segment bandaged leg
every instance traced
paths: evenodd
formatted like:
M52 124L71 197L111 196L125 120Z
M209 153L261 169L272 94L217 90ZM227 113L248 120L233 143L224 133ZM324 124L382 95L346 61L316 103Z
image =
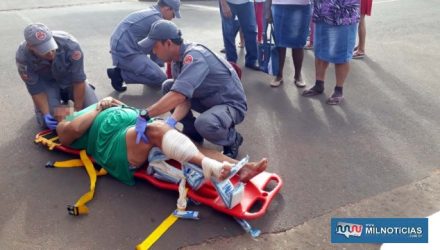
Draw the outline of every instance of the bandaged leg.
M187 137L175 130L169 130L164 135L162 141L162 150L167 156L182 163L186 163L190 161L197 164L201 163L204 177L205 179L210 179L223 201L226 207L232 208L239 204L243 197L244 190L244 186L241 182L236 186L234 186L230 179L236 173L247 163L249 158L247 157L235 165L232 169L232 173L223 181L219 181L216 179L222 175L222 170L227 163L222 163L207 157L200 153L196 147ZM186 170L195 174L194 179L199 179L200 174L194 171L184 167L184 172ZM201 183L195 183L198 187ZM183 203L178 206L179 207L183 207ZM180 202L184 201L181 197ZM185 176L189 177L189 173ZM210 178L213 176L217 178Z
M207 157L204 157L202 161L202 167L204 176L208 179L213 175L216 177L218 177L221 175L221 171L223 167L223 164L220 162Z
M191 140L176 130L168 130L164 135L162 141L162 151L169 157L182 163L188 162L199 154L200 152ZM207 157L204 157L201 162L202 167L204 176L208 179L213 175L216 177L220 176L223 165L221 162L211 159Z
M188 162L197 155L199 151L192 141L184 135L177 131L173 129L168 131L163 135L162 142L162 152L170 158L178 161L182 163L184 162Z

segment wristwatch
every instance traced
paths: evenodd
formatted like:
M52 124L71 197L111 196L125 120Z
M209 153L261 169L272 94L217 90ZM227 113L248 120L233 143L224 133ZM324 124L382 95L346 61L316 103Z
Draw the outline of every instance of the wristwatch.
M140 116L146 120L147 121L151 120L150 119L150 117L148 111L149 110L144 109L140 111Z

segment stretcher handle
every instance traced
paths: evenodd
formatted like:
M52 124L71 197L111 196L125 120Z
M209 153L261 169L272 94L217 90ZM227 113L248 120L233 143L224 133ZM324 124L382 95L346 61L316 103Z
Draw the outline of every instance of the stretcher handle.
M256 199L262 201L263 203L259 211L253 212L252 213L247 211L235 213L239 211L238 207L230 209L224 206L212 206L212 199L199 195L198 193L190 189L188 196L201 203L210 206L214 209L225 213L238 218L247 219L255 219L263 216L271 202L275 196L280 190L283 185L282 179L276 174L264 172L262 176L257 175L256 179L257 178L265 179L263 183L256 183L256 181L251 181L255 187L259 190L260 193L265 194L264 196ZM264 191L264 189L268 184L272 180L278 183L270 192Z
M36 134L35 139L37 139L42 136L44 136L51 133L53 131L49 129L46 130L44 130Z
M266 173L266 175L269 174L269 178L267 176L265 182L259 185L255 185L260 191L261 193L266 194L262 199L260 199L263 203L261 207L258 212L253 212L245 211L244 213L244 217L251 219L257 218L263 215L266 211L271 202L275 196L280 190L283 185L283 182L281 178L277 174L271 173ZM268 192L263 190L268 184L272 180L276 182L277 182L277 184L272 190Z

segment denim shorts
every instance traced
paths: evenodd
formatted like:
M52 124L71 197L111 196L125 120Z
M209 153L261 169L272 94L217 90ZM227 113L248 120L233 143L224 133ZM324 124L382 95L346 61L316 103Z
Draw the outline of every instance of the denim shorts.
M315 24L314 51L316 59L317 58L324 61L336 64L341 64L346 63L350 61L352 57L356 39L357 29L358 24L356 23L349 25L332 25L321 22Z
M273 4L272 7L274 30L275 43L277 47L290 48L302 48L306 45L307 38L309 31L309 26L311 15L311 5L281 5Z

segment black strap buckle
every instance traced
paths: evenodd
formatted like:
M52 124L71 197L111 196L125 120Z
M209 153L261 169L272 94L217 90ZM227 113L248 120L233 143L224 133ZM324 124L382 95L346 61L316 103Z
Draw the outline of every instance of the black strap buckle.
M54 162L50 161L48 161L45 166L47 168L54 168Z
M79 212L78 207L70 205L67 205L67 208L69 215L76 216L80 215L79 214Z

